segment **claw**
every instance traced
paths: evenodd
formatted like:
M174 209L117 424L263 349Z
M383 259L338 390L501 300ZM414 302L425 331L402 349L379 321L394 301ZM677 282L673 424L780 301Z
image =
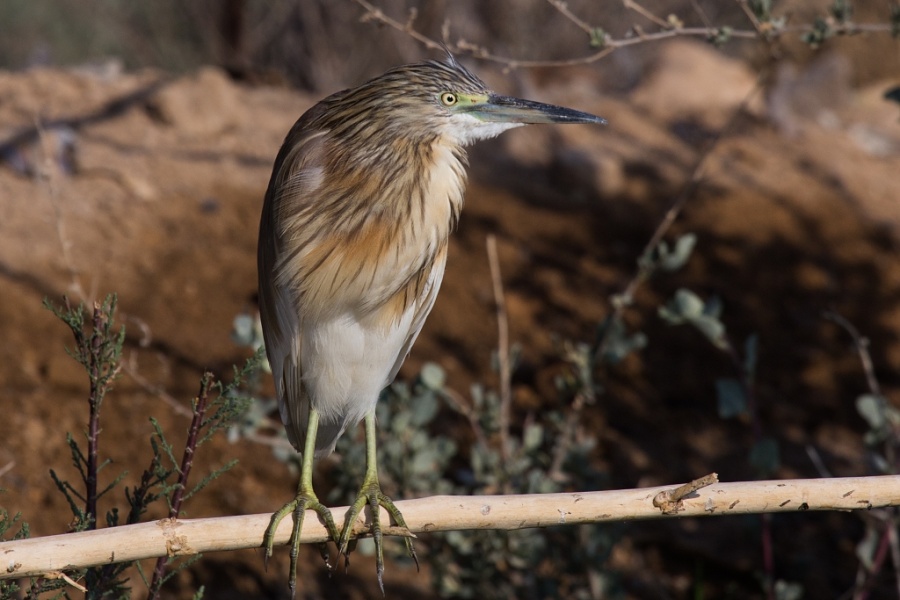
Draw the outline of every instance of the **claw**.
M412 540L415 536L409 530L404 518L391 499L381 492L379 483L376 479L365 482L356 499L347 514L338 542L339 552L345 556L345 564L349 567L349 556L356 539L351 538L354 526L366 505L370 508L371 516L370 533L374 541L376 554L376 573L380 589L384 595L383 575L384 571L383 533L381 525L380 508L384 506L398 527L405 529L408 535L403 536L404 541L407 551L414 561L418 572L419 566L418 559L414 549Z

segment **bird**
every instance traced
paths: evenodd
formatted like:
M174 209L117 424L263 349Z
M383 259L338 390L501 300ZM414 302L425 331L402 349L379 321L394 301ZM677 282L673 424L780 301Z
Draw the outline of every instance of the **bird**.
M393 501L382 492L377 473L375 406L382 390L392 383L433 307L445 270L449 237L457 225L464 202L468 146L524 124L557 123L606 124L605 119L585 112L497 94L448 52L445 60L427 60L394 68L354 88L334 93L307 110L290 129L276 158L263 205L258 244L259 307L266 352L274 380L281 418L291 443L301 454L301 473L296 497L273 514L263 540L267 561L273 552L275 530L289 513L293 518L289 588L295 593L299 536L306 510L317 513L346 561L353 526L366 506L371 507L371 532L375 545L377 579L383 593L384 565L379 507L384 507L401 530L409 528ZM316 497L312 480L314 461L332 453L341 434L364 421L367 463L363 482L339 532L330 510ZM416 558L410 535L404 538L409 554Z

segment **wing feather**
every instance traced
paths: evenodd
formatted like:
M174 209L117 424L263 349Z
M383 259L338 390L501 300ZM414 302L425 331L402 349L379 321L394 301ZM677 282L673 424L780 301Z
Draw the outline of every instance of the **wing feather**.
M321 148L325 132L321 130L305 133L308 122L316 117L316 106L297 122L287 136L277 157L266 195L261 219L258 254L259 304L268 359L273 373L281 416L291 443L300 452L304 446L311 398L303 386L301 318L296 299L289 286L284 283L284 264L286 233L282 224L295 222L293 218L297 213L304 214L303 203L311 201L322 180Z

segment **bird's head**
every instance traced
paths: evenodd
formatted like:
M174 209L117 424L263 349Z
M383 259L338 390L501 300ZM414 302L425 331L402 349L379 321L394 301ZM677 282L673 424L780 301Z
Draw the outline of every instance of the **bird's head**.
M505 130L527 124L574 123L606 124L606 120L591 114L563 107L500 95L491 91L486 84L459 63L449 53L446 61L427 61L397 67L357 88L336 95L340 103L377 118L368 120L370 126L374 123L382 135L392 133L400 137L421 136L426 138L445 137L457 145L466 146L478 140L495 137Z

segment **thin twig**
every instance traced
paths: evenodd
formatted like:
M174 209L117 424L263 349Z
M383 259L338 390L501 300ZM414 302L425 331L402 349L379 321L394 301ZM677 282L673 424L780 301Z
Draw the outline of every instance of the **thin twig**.
M134 382L145 391L156 396L168 405L178 415L189 418L193 416L193 411L189 409L178 400L168 393L162 386L153 384L139 372L136 362L136 354L132 353L128 361L122 363L124 372L129 375Z
M872 579L881 569L889 551L894 566L898 589L898 597L900 597L900 543L898 543L895 519L897 510L885 511L884 526L881 541L873 559L871 570L865 569L862 561L858 570L854 600L866 600L869 595ZM871 342L847 319L835 311L825 311L823 316L845 330L850 335L862 366L869 390L875 396L882 397L881 387L876 376L869 348ZM896 428L893 435L884 441L885 458L889 464L896 468Z
M641 252L641 257L650 256L676 220L687 202L696 191L705 174L710 158L722 140L729 135L736 126L740 118L755 95L761 88L767 74L765 72L760 74L755 85L732 113L725 125L721 128L698 156L691 171L691 175L679 194L672 203ZM638 288L645 280L649 274L644 266L640 266L622 292L616 296L613 305L612 319L620 319L626 306L630 305ZM594 354L601 357L605 352L609 337L605 335L598 343ZM639 265L643 265L645 261L639 261Z
M586 403L586 396L580 392L575 394L566 416L566 420L553 451L553 458L548 472L548 476L551 480L559 482L564 481L568 478L563 471L563 467L569 451L576 437L581 420L581 413Z
M764 37L765 35L763 31L762 25L748 5L747 0L735 0L760 37Z
M762 527L761 540L763 564L764 582L765 589L768 600L775 600L775 576L774 553L772 530L772 514L760 514Z
M623 0L623 4L625 8L636 12L648 20L665 30L672 28L671 24L660 18L634 0Z
M412 20L408 20L407 23L402 23L385 15L381 9L371 4L365 0L352 0L356 3L366 9L367 13L364 15L363 20L372 20L388 26L404 33L431 49L442 49L442 44L420 33L412 27Z
M350 0L366 10L363 19L382 24L408 35L430 49L440 49L447 47L456 52L464 52L483 60L504 65L507 69L542 67L560 67L582 65L597 62L618 49L639 44L681 37L717 38L721 33L718 29L707 27L676 27L654 16L652 20L664 24L665 29L647 34L638 28L632 28L632 36L616 39L607 36L597 51L581 57L557 60L523 60L497 55L483 47L461 39L454 43L449 42L449 28L445 26L442 31L445 43L441 43L410 27L410 23L403 23L388 16L379 8L364 0ZM862 33L890 33L893 25L886 23L848 23L833 23L831 30L835 35L850 35ZM773 29L765 36L778 37L787 34L804 34L814 30L812 25L799 25ZM728 38L752 40L760 38L762 34L755 30L728 30ZM592 28L581 20L593 36L601 28Z
M878 546L872 560L872 566L868 570L861 564L862 577L858 575L853 600L868 600L872 582L875 576L880 572L883 565L888 554L890 541L888 532L886 529L881 533Z
M81 284L78 272L74 265L74 261L71 254L71 244L66 233L65 225L59 196L58 173L54 165L51 141L47 137L47 133L43 124L39 119L35 118L34 122L40 143L41 154L43 158L43 177L39 178L46 183L47 194L54 212L54 222L57 239L60 245L63 264L70 278L69 291L75 294L79 301L94 303L94 294L88 295Z
M498 334L498 361L500 396L499 418L500 452L504 463L510 459L509 435L512 398L511 389L511 369L509 359L509 338L507 312L496 244L496 239L494 235L487 235L486 242L496 311Z
M900 540L898 540L897 526L893 519L885 522L894 570L895 583L897 590L898 598L900 598Z
M827 311L823 313L824 318L832 321L844 329L851 337L863 368L869 389L872 394L878 396L882 396L880 385L875 374L873 363L869 350L870 342L868 338L862 335L856 327L851 322L835 311Z
M808 456L816 469L820 477L832 477L832 474L825 464L816 448L809 443L805 448Z
M458 392L445 386L439 393L447 400L451 407L466 418L475 437L478 444L484 449L488 449L489 447L484 431L479 422L478 417L472 407L463 398Z
M590 35L594 32L590 25L579 18L569 10L567 3L561 0L547 0L547 2L557 10L563 16L585 32Z
M711 20L709 19L704 10L699 4L698 0L690 0L692 7L699 17L703 23L705 27L709 29L713 28Z
M674 514L683 510L683 500L689 497L696 492L703 488L719 482L718 476L715 472L682 485L676 488L662 491L653 498L653 505L658 508L665 514Z
M756 84L732 114L729 120L697 158L689 179L666 213L642 251L641 257L650 255L668 231L679 215L687 201L696 190L702 178L710 156L714 151L721 140L736 126L738 119L761 86L765 76L761 74ZM555 478L562 477L562 468L568 445L574 437L578 426L581 421L581 413L586 403L586 397L580 393L575 395L569 409L559 442L556 447L550 473ZM638 260L639 267L623 291L613 297L612 312L608 319L609 323L621 319L626 307L630 305L639 286L645 281L649 274L644 265L645 261ZM606 334L598 339L592 351L592 356L599 357L605 355L610 337Z
M46 579L53 579L62 580L72 587L83 593L87 593L88 589L75 581L67 574L61 571L51 571L42 575Z

